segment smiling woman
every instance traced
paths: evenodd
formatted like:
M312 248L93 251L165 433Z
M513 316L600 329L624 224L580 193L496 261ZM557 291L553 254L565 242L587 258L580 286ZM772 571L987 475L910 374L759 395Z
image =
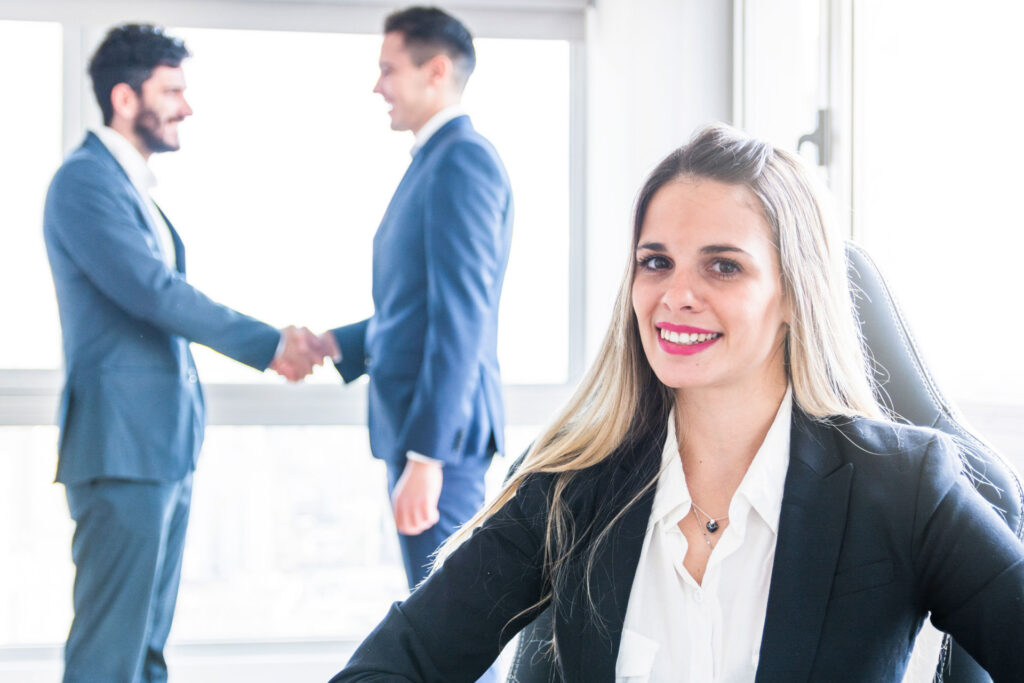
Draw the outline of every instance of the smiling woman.
M1024 666L1018 635L1024 630L1024 547L963 475L955 446L935 432L884 421L875 403L848 287L845 252L809 172L794 156L725 126L712 126L665 159L649 177L638 199L628 268L601 352L567 407L533 445L497 499L448 542L432 576L385 618L334 680L475 680L509 639L545 609L551 609L556 666L563 680L673 681L738 680L901 680L925 616L952 635L998 680L1015 680Z
M645 354L661 382L679 392L739 390L751 396L779 394L785 391L784 345L789 314L784 301L777 254L770 228L752 192L746 187L684 176L663 186L654 194L647 209L638 244L636 274L633 282L632 301Z

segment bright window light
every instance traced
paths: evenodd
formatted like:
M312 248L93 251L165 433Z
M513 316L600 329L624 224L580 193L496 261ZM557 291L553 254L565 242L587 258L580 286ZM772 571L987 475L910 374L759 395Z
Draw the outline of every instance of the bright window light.
M4 334L0 334L1 365L7 369L56 368L61 364L60 335L56 303L42 236L43 203L49 182L61 160L62 114L62 29L56 23L0 21L0 62L6 66L0 71L0 91L8 94L0 110L0 186L6 190L0 203L0 229L4 245L0 252L0 289L3 293Z
M383 100L371 92L378 74L379 36L173 28L191 47L195 57L185 64L189 97L196 114L182 126L182 151L153 158L160 185L154 193L187 244L189 280L219 301L276 325L297 324L320 330L361 319L373 311L370 297L372 237L409 160L412 134L391 132ZM476 127L492 140L504 160L512 181L516 210L512 253L504 289L499 332L499 355L505 383L556 384L567 381L569 272L569 47L566 41L478 40L478 65L464 98ZM202 348L195 349L204 381L260 382L260 375ZM334 371L317 373L322 381L338 381Z

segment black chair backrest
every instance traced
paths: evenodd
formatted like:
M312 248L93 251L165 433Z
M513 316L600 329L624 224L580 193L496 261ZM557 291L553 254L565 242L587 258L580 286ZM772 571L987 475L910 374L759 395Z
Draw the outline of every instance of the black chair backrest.
M1020 478L1008 461L971 431L950 401L940 391L917 348L909 328L888 286L874 263L859 246L847 244L850 284L856 299L864 343L874 362L874 370L880 389L878 398L883 405L908 423L936 428L953 436L960 446L962 458L980 493L999 511L1018 538L1024 538L1024 492ZM551 683L558 680L556 668L546 650L551 640L552 624L549 611L545 611L521 633L508 677L508 683ZM944 640L935 680L944 683L991 683L991 678L947 635Z

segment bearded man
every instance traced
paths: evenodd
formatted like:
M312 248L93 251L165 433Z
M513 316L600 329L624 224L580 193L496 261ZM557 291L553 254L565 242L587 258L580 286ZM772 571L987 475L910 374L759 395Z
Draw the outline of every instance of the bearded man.
M193 112L186 100L182 61L190 55L183 42L150 25L123 25L111 30L90 61L89 72L104 121L64 162L51 182L44 211L44 235L60 311L66 379L58 419L60 429L57 482L63 483L75 528L71 551L76 568L73 596L74 617L65 649L64 681L147 682L167 680L163 650L171 625L178 588L194 471L205 428L205 404L189 342L201 343L260 371L269 367L295 381L324 359L317 338L304 328L280 330L211 300L186 282L184 244L148 192L156 181L146 162L153 153L178 150L178 125Z

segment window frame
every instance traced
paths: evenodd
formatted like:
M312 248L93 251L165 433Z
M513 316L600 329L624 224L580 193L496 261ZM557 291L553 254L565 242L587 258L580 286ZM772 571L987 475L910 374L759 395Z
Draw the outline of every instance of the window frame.
M209 28L379 35L384 16L394 8L386 0L320 2L300 0L208 0L204 2L167 2L159 0L137 3L110 0L84 5L73 0L45 0L30 6L17 0L0 0L0 20L59 22L63 30L63 149L67 152L79 143L86 129L102 123L85 75L89 56L110 26L141 15L159 25ZM447 5L472 27L477 38L565 39L569 44L569 212L567 380L559 384L505 384L507 425L546 424L564 402L583 373L586 299L586 246L584 236L586 71L585 18L591 0L498 0L487 6L464 0L455 0ZM342 391L331 385L259 385L204 382L210 425L363 425L366 420L366 388L363 383ZM54 425L63 379L63 369L14 369L0 367L0 426Z

